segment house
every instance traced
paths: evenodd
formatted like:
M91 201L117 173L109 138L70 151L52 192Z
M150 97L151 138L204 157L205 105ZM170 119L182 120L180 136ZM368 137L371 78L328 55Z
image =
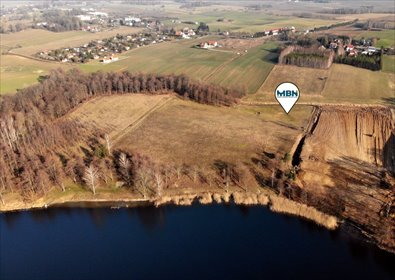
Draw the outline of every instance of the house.
M91 21L93 19L91 15L77 15L76 17L80 19L82 21Z
M279 33L279 29L274 29L267 31L263 31L263 32L265 36L274 35L278 35Z
M175 36L181 38L186 39L190 39L190 36L182 31L176 31L175 34Z
M125 17L123 21L124 23L124 25L133 26L137 24L141 23L141 19L137 17Z
M269 33L271 33L273 35L278 35L279 34L279 30L277 29L272 29L274 30L270 30Z
M213 40L209 41L202 42L199 44L200 48L208 49L210 48L214 48L218 46L218 42L216 41L211 41Z
M186 35L189 36L195 36L196 34L194 30L186 27L187 28L184 28L182 32Z
M213 40L209 41L208 40L208 45L213 47L217 47L218 46L218 42L216 41L211 41Z
M370 56L371 55L379 51L378 50L378 49L374 47L370 46L367 48L367 51Z
M207 49L208 47L208 43L206 42L201 42L199 45L200 48L203 48Z
M345 50L348 52L352 51L353 49L354 51L354 46L351 44L349 44L345 46Z
M357 51L353 49L354 50L349 51L349 52L348 56L352 57L356 57L358 54L358 52Z
M187 33L188 36L195 36L196 34L194 30L193 29L189 29Z
M88 14L101 18L106 18L108 17L108 13L100 12L89 12Z

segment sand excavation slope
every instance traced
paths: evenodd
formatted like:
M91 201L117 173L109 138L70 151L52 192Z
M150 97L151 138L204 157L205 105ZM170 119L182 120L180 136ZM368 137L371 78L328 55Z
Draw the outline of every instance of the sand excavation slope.
M351 221L379 243L391 250L395 251L395 197L395 178L391 175L395 170L395 159L394 120L391 110L387 108L342 108L330 107L322 110L317 122L313 125L312 132L306 136L301 153L301 170L298 175L300 186L314 198L316 206L323 208L328 212L341 216Z
M312 135L306 139L305 145L302 156L302 160L306 162L312 154L317 159L321 161L326 161L343 157L349 157L377 165L386 167L393 170L394 164L392 161L395 149L392 142L394 127L394 122L390 109L368 108L359 109L345 108L332 108L330 107L322 110Z

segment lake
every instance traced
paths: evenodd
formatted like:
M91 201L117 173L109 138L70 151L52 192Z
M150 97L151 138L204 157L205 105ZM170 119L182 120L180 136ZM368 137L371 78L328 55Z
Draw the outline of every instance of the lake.
M52 208L44 210L0 214L0 279L74 279L233 279L395 279L395 255L387 253L362 240L347 225L335 231L329 231L314 224L295 217L272 213L265 207L242 207L234 205L212 205L176 206L127 208L116 209L104 208Z

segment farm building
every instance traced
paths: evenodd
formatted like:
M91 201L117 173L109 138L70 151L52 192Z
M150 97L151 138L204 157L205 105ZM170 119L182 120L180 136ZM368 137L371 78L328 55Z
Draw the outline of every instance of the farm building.
M210 48L214 48L218 46L218 42L216 41L211 41L213 40L209 41L202 42L199 44L200 48L208 49Z

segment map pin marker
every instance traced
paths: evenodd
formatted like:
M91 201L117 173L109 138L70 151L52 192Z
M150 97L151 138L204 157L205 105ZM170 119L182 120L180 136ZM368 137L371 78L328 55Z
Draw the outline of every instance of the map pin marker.
M275 97L277 101L282 107L287 114L288 114L298 100L300 96L300 93L298 88L295 84L288 82L284 82L286 83L282 83L276 88L275 93Z

